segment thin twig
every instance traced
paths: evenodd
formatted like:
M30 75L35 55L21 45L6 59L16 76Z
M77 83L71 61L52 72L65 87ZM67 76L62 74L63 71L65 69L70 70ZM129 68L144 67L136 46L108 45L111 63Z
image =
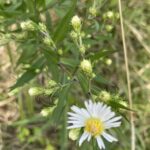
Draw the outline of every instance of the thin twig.
M123 45L124 55L125 62L126 72L127 83L128 89L128 94L129 106L131 110L133 106L132 97L131 90L130 75L128 62L127 51L125 36L124 30L123 19L122 11L121 0L118 0L119 9L120 19L121 28L122 38ZM130 115L131 131L131 150L135 150L135 133L134 118L133 113L134 112L130 111Z

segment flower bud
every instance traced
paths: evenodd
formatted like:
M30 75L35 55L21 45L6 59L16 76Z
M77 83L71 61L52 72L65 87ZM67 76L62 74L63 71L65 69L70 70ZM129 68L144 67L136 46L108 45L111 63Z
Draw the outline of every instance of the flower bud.
M53 42L49 37L45 37L43 40L44 44L46 44L48 46L52 46L53 44Z
M58 84L53 80L49 80L48 82L48 86L50 87L54 87Z
M29 89L28 92L30 96L34 96L38 95L43 94L43 89L39 87L33 87Z
M76 128L78 129L73 129L69 131L69 138L74 141L78 139L80 131L80 128Z
M110 18L110 19L114 17L114 13L112 11L108 11L107 13L107 17Z
M85 46L81 45L83 46L80 46L79 50L81 54L85 54L85 49L86 51Z
M94 7L90 7L89 9L89 13L94 17L98 16L97 15L97 9Z
M44 92L45 95L51 95L54 91L53 87L52 89L45 89Z
M63 50L62 49L58 49L58 51L57 51L60 56L63 55Z
M109 94L107 91L101 91L99 95L98 96L99 99L106 102L110 100L111 98L110 92Z
M78 34L75 32L73 30L70 34L70 35L73 39L77 39L78 38Z
M32 31L36 30L36 27L33 21L29 20L21 23L21 27L23 30L27 30Z
M90 61L85 59L80 63L80 68L83 72L89 76L93 75L92 74L92 65Z
M52 106L54 107L50 107L42 109L41 114L43 117L46 117L52 113L56 107L57 106Z
M46 24L40 23L39 24L39 30L42 32L46 32L47 30L46 26L44 25Z
M80 31L81 27L81 20L77 15L73 17L71 21L71 23L75 31Z
M112 64L112 60L110 59L106 59L105 62L108 66Z
M113 30L113 26L111 25L106 25L105 27L108 32L111 32Z

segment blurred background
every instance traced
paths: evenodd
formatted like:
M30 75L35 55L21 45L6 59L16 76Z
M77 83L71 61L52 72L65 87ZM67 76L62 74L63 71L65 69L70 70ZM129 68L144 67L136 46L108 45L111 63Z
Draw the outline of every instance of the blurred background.
M51 124L47 115L52 113L55 107L57 100L59 93L51 91L46 95L39 93L35 97L31 90L32 87L42 87L47 90L47 83L54 79L58 84L59 72L66 72L68 77L75 63L71 61L79 55L73 41L70 39L71 25L70 21L73 15L77 14L82 18L83 26L83 32L85 32L85 38L84 42L91 53L97 52L99 50L102 52L107 50L111 52L103 55L93 62L98 66L94 68L100 77L94 81L93 85L97 86L100 90L104 89L113 93L117 92L125 99L124 103L127 107L127 90L126 73L121 34L120 25L120 20L117 0L99 0L99 4L97 7L97 16L93 18L89 14L89 8L93 5L93 0L81 0L77 1L63 0L0 0L0 150L57 150L61 149L78 150L77 143L66 137L66 141L62 140L64 136L68 136L66 132L60 131L62 124L55 125ZM130 75L134 114L136 142L136 150L149 150L150 140L150 62L150 44L149 40L150 36L150 0L122 0L122 4L126 41L127 45ZM48 53L51 48L46 42L42 41L42 36L36 32L22 30L20 24L27 20L31 20L36 23L41 22L46 25L48 31L58 49L58 54ZM113 150L130 150L130 125L128 121L124 121L123 126L117 131L117 136L120 142L119 144L114 144L107 146ZM87 95L82 94L82 86L75 85L70 92L69 99L70 105L76 100L80 103L80 99L85 99ZM128 111L122 109L122 113L129 119ZM64 66L55 62L56 56ZM67 147L62 146L65 141L67 143ZM80 77L81 80L85 78ZM80 148L83 150L87 148Z

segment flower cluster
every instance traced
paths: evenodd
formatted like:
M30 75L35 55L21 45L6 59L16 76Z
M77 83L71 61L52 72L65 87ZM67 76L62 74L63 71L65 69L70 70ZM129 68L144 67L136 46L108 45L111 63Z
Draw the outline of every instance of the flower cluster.
M84 55L86 50L85 45L83 43L82 38L84 37L84 33L82 32L81 31L82 27L82 23L80 18L76 15L74 16L73 17L71 21L71 24L73 28L73 30L70 35L71 35L71 36L78 48L82 56L83 55Z

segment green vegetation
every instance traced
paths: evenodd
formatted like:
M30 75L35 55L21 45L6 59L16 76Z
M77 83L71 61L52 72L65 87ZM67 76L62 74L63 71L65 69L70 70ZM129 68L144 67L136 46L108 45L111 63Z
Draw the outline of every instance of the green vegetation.
M149 124L150 108L150 46L149 40L150 34L150 28L149 24L150 16L150 2L147 0L136 1L138 0L121 0L122 6L122 10L119 4L119 0L22 0L0 0L0 150L97 150L98 146L93 137L90 142L85 141L79 148L79 139L84 129L67 130L68 113L71 111L71 106L75 105L80 108L84 107L84 102L90 99L96 103L101 102L111 107L118 117L122 115L121 126L110 131L111 134L118 139L118 142L111 143L104 141L107 150L149 150L150 140L150 128ZM98 124L96 127L100 129L100 125L96 118L90 122ZM125 53L123 45L127 48L127 58L125 59ZM125 42L123 39L123 30L125 34ZM131 135L136 138L131 140ZM123 19L123 27L120 21ZM90 124L87 129L90 131ZM129 76L127 81L128 72ZM95 134L99 133L94 131Z

